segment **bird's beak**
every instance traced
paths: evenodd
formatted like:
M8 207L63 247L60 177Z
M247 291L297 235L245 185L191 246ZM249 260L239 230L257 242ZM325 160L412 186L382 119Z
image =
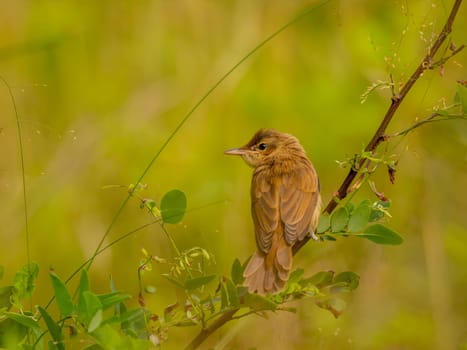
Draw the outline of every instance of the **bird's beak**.
M247 149L243 148L234 148L232 149L231 149L224 151L224 154L229 155L239 155L241 156L246 154L247 153Z

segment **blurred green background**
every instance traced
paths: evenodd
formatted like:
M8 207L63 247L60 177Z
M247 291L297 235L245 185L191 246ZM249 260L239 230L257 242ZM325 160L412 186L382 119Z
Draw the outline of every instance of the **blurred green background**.
M10 85L15 99L23 134L31 258L42 267L33 303L44 305L52 294L46 270L51 266L64 279L91 255L125 197L125 189L105 186L133 184L182 118L210 87L252 48L314 2L307 1L173 1L155 0L127 1L18 1L2 2L0 14L0 74ZM376 90L363 105L359 96L377 80L403 82L412 72L446 19L453 1L353 1L330 1L270 41L237 69L206 99L164 150L143 180L148 186L143 195L157 201L173 187L186 192L190 211L181 224L169 227L181 249L199 245L214 253L216 264L209 269L227 275L234 258L245 259L255 250L249 207L250 170L240 159L223 156L224 149L243 145L259 127L272 127L298 136L320 174L323 199L327 203L347 172L335 163L360 151L372 136L390 102L390 90ZM395 185L391 185L383 170L374 177L378 188L392 200L391 219L386 223L405 237L403 246L380 246L357 238L308 245L296 256L295 265L305 268L308 275L321 270L352 270L361 275L361 287L345 298L349 306L339 320L309 302L297 303L298 314L274 314L267 320L254 316L231 324L213 335L207 345L222 349L467 349L467 126L464 120L431 124L389 143L389 150L399 162ZM27 260L19 147L14 110L6 86L0 86L0 263L6 271L1 284L7 284ZM95 290L105 292L111 274L117 287L133 295L136 306L138 266L143 248L160 257L171 257L171 248L159 227L154 224L107 250L97 258L90 272ZM438 68L423 75L387 130L395 133L453 100L459 80L466 80L466 50L445 64L443 73ZM135 199L130 201L105 243L152 220ZM157 294L147 297L148 307L155 312L177 300L171 284L157 276L165 267L144 276L144 282L157 286ZM463 3L451 35L455 45L466 44L467 12ZM171 330L166 348L180 348L196 333L195 329ZM366 187L354 200L375 198Z

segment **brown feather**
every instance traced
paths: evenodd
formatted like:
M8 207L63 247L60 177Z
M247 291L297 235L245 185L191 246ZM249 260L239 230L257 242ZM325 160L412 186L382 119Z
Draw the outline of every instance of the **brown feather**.
M241 155L248 164L254 167L251 189L251 211L255 229L256 242L258 250L252 257L244 272L245 283L250 293L255 292L262 294L276 292L284 287L292 268L292 247L294 243L302 239L309 233L313 234L318 220L320 209L319 183L317 175L303 148L295 137L269 129L258 131L244 147L228 151L226 153Z

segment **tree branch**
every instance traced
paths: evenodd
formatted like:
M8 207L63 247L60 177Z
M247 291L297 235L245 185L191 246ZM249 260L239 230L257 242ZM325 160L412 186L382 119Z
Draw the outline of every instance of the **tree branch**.
M185 350L194 350L200 345L215 331L226 323L231 320L235 314L239 310L238 308L226 312L213 322L210 326L203 329L201 331L185 348Z
M433 58L452 30L452 26L461 4L463 0L455 0L449 16L443 28L435 41L429 49L426 55L397 95L394 95L391 100L391 104L388 109L381 123L369 143L364 149L368 152L374 152L378 146L385 138L385 132L395 113L415 83L426 70L432 68ZM186 346L185 350L195 350L214 332L226 323L232 320L234 316L240 309L233 309L223 314L209 326L205 328ZM339 201L346 197L349 189L354 181L359 169L364 165L366 159L362 159L357 165L357 167L352 167L339 188L335 197L330 200L323 212L330 214L337 206ZM292 246L294 255L309 241L310 236Z
M429 49L426 55L415 70L411 76L403 86L399 93L393 96L389 107L381 123L370 141L365 148L365 152L374 152L378 146L385 138L385 132L394 115L413 86L424 72L432 67L433 60L435 55L445 40L452 30L452 26L461 4L463 0L455 0L449 16L443 28L435 41ZM338 204L338 202L346 197L349 189L358 173L358 171L364 164L367 159L361 159L356 165L349 170L349 172L339 188L335 196L330 200L323 213L331 214ZM311 237L306 237L305 239L296 243L293 247L293 253L295 254L308 242Z

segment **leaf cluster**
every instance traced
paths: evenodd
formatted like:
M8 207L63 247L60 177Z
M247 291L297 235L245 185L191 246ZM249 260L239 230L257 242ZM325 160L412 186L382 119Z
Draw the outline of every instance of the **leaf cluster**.
M15 281L29 268L28 284L15 285L0 288L4 290L9 287L10 297L3 296L0 306L0 348L15 349L40 349L65 350L68 342L78 339L87 346L83 348L96 350L105 349L147 349L149 345L146 323L149 315L141 309L128 310L123 302L131 296L114 289L112 281L110 292L99 294L92 291L86 270L82 270L80 282L74 299L66 285L53 270L49 270L49 277L54 292L55 302L59 311L59 315L55 317L50 314L47 307L38 306L35 313L10 310L18 305L18 301L31 296L33 283L37 277L38 267L32 263L22 268L15 276Z
M366 199L356 206L349 202L344 206L339 207L331 215L327 214L323 214L320 218L317 229L317 232L321 240L329 240L334 241L339 237L347 237L351 236L355 237L364 238L378 244L395 245L401 244L404 241L398 233L379 222L386 216L390 216L389 211L390 201L378 201L371 203L371 201Z

